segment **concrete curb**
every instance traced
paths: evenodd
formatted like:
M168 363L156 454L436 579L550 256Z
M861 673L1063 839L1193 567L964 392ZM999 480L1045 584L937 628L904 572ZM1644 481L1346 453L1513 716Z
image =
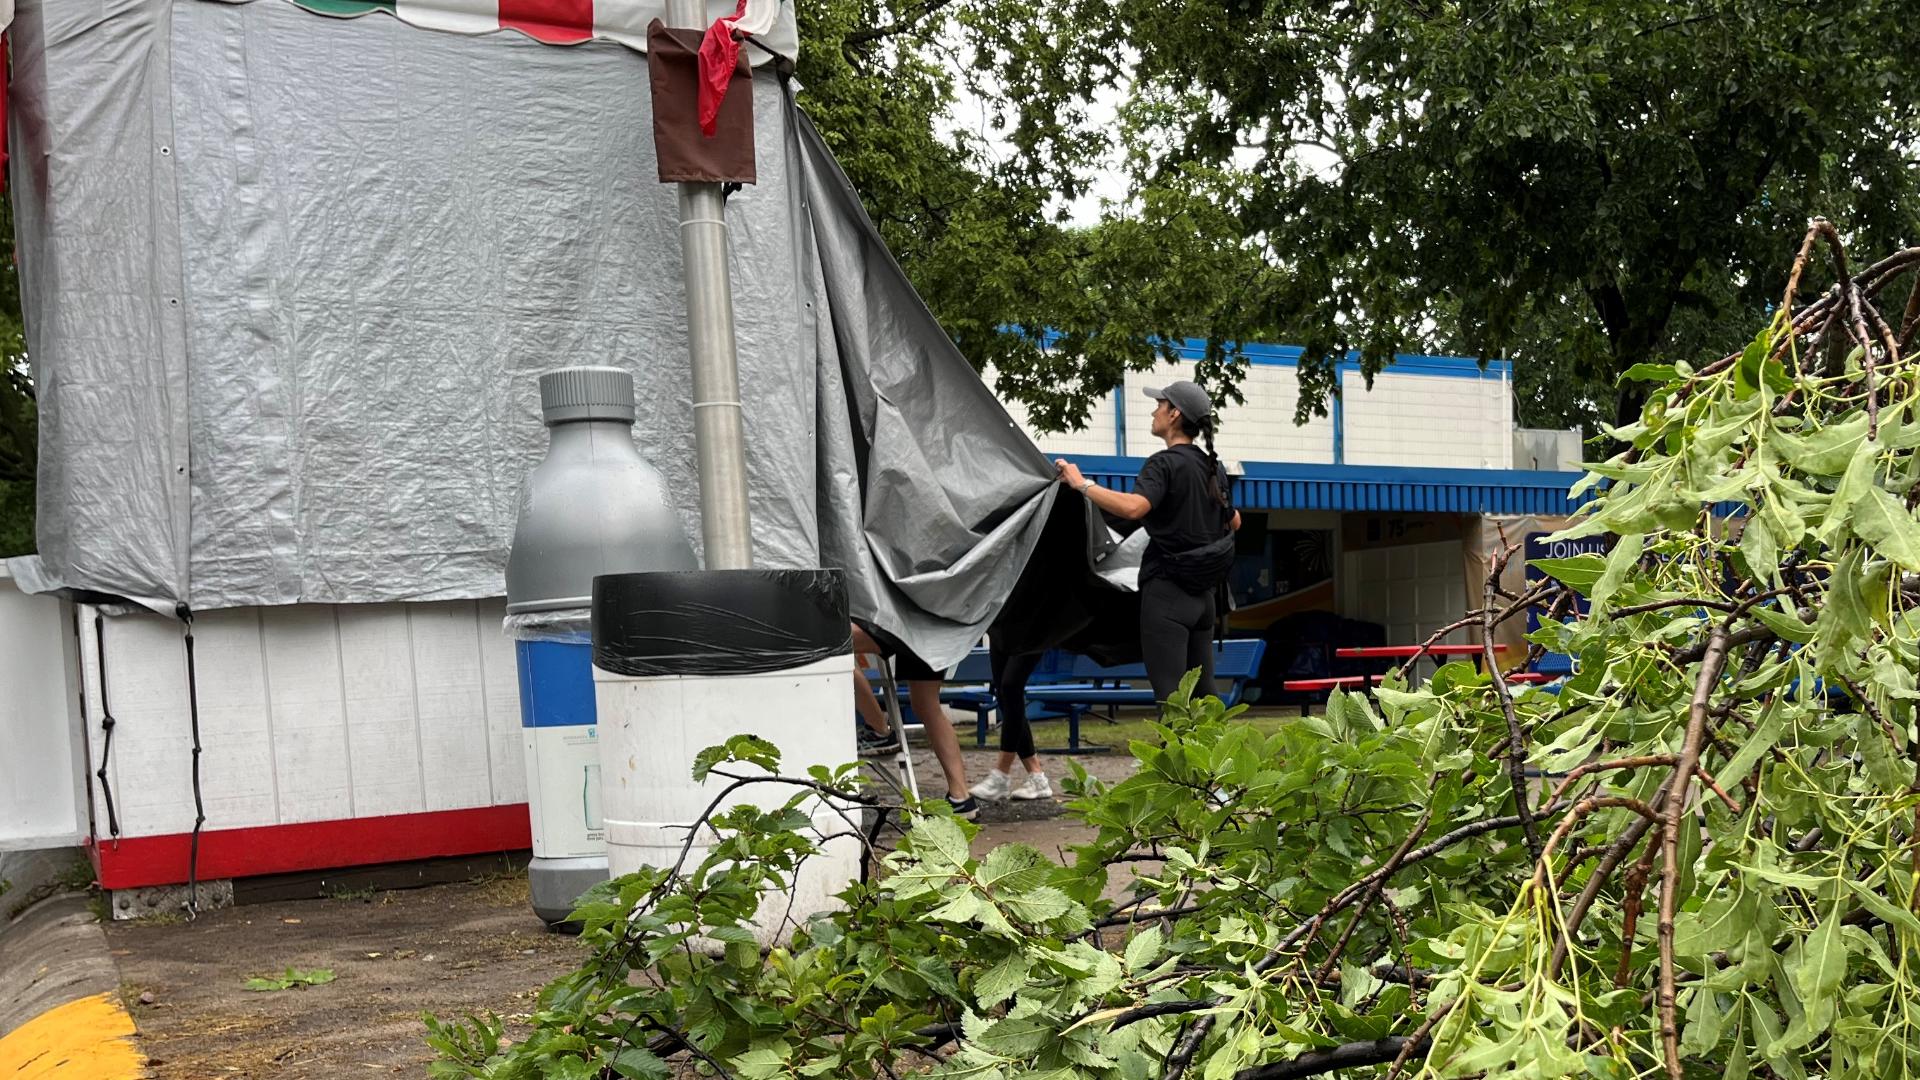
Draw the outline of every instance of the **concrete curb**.
M147 1076L145 1059L135 1043L135 1026L118 993L120 978L106 939L83 894L63 892L34 903L0 926L0 1076L13 1080L132 1080Z

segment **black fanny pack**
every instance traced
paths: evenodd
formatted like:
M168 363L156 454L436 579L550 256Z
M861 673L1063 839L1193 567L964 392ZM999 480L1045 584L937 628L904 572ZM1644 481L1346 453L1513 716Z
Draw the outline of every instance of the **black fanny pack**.
M1235 559L1235 536L1230 530L1226 535L1217 540L1202 546L1178 552L1166 553L1160 562L1167 578L1187 592L1197 594L1210 591L1227 578Z

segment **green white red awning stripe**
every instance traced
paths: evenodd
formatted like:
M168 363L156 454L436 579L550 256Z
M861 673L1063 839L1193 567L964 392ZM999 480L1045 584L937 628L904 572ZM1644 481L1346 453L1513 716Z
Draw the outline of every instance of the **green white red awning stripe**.
M419 28L472 35L513 29L545 44L569 45L597 39L613 41L644 52L648 24L665 13L662 0L291 0L299 6L320 15L348 18L383 12ZM736 12L739 22L732 28L741 35L763 35L773 26L781 0L742 0Z

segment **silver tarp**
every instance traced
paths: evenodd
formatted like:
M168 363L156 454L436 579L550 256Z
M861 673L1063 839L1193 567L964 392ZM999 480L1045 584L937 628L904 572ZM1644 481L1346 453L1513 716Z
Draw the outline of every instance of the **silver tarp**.
M13 24L14 192L23 293L41 417L39 556L14 567L29 585L113 593L160 609L497 597L520 483L544 447L534 373L561 364L615 364L636 373L641 449L665 475L689 537L699 537L675 190L654 180L645 57L614 44L547 47L510 33L470 38L412 28L392 19L327 20L286 4L167 0L28 1ZM885 251L831 157L765 67L753 84L759 182L730 198L732 260L757 562L770 567L840 566L850 573L853 607L938 665L957 660L992 620L1034 548L1056 500L1051 468L944 336Z

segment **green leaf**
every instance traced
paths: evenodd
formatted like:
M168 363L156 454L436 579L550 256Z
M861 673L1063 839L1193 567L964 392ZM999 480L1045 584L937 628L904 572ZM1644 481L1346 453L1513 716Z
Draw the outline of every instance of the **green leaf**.
M1583 596L1590 596L1606 569L1606 560L1597 554L1583 554L1564 558L1548 558L1532 560L1529 565L1570 587Z
M622 1049L607 1062L616 1073L627 1080L671 1080L672 1068L646 1048L629 1046Z
M1864 714L1855 719L1855 737L1861 749L1865 764L1867 776L1883 794L1901 794L1906 791L1913 776L1913 768L1898 758L1896 749L1885 732L1872 717Z
M974 991L977 1004L983 1010L990 1009L1014 996L1017 991L1028 982L1030 969L1025 954L1015 950L979 977L974 983Z
M1805 1080L1806 1073L1797 1056L1791 1053L1781 1053L1773 1048L1780 1042L1782 1034L1778 1015L1756 998L1748 998L1754 1031L1754 1041L1775 1071L1794 1080Z
M1663 384L1675 381L1679 377L1677 369L1671 364L1641 362L1631 366L1619 376L1617 383L1622 384L1633 382L1646 382Z
M706 934L714 940L727 944L738 944L758 947L758 939L750 929L736 925L724 925L710 928Z
M961 825L954 817L943 815L930 815L916 819L909 833L915 853L921 857L932 870L957 870L967 865L971 858L970 843Z
M1028 891L1044 883L1053 867L1044 854L1025 844L1009 843L993 848L982 862L976 876L981 886L998 896Z
M1359 1014L1339 1002L1328 1002L1327 1014L1336 1031L1344 1038L1355 1041L1375 1040L1385 1037L1390 1031L1397 1017L1392 1014Z
M1863 567L1864 551L1856 547L1843 555L1828 582L1825 604L1820 611L1815 625L1827 652L1843 655L1853 641L1871 638L1874 621L1872 614L1860 594L1860 583L1865 576Z
M1791 974L1803 1004L1810 1006L1815 1002L1829 1001L1837 995L1847 970L1848 956L1847 946L1841 932L1841 912L1835 909L1804 942L1800 966Z
M1743 398L1760 387L1764 378L1762 370L1769 352L1772 339L1772 327L1767 327L1744 348L1736 369L1736 386Z
M1775 580L1780 560L1779 545L1764 515L1754 514L1747 517L1742 526L1740 538L1740 550L1750 572L1758 581L1771 582Z
M1833 879L1773 867L1733 863L1736 867L1742 871L1780 885L1807 890L1820 890L1830 885Z
M1851 519L1856 505L1874 488L1873 477L1879 448L1871 442L1862 441L1835 490L1826 510L1826 516L1817 534L1822 541L1829 542L1841 534Z
M791 1050L783 1043L747 1051L730 1059L734 1074L741 1080L773 1080L787 1072L787 1063Z
M334 981L337 975L330 969L320 969L302 970L289 967L279 976L249 978L244 984L245 991L268 992L325 984Z
M1039 923L1063 917L1073 911L1075 905L1063 892L1050 886L1042 886L1024 894L1000 899L999 904L1011 916L1029 923Z
M1055 1023L1043 1016L1003 1019L991 1025L976 1040L981 1047L1001 1055L1018 1058L1037 1053L1058 1036Z
M740 734L731 737L723 744L710 746L700 751L696 756L692 771L693 779L699 782L707 780L715 766L725 763L739 762L755 765L768 772L777 772L780 756L777 747L767 740L754 735Z
M1907 908L1889 900L1879 892L1859 881L1847 878L1848 886L1867 909L1882 920L1920 941L1920 917Z
M1920 572L1920 524L1898 499L1876 486L1868 486L1853 505L1851 526L1855 534L1874 546L1876 552L1908 571Z
M1831 476L1841 474L1857 456L1866 437L1869 420L1864 411L1858 411L1842 422L1828 426L1806 436L1776 430L1768 436L1768 445L1779 452L1781 458L1803 473L1815 476Z
M1726 1017L1713 991L1705 987L1698 987L1693 990L1685 1015L1686 1021L1681 1040L1681 1050L1690 1056L1701 1057L1708 1055L1718 1044Z
M1751 610L1755 617L1783 640L1800 644L1805 644L1814 640L1816 629L1814 625L1804 622L1795 614L1771 608L1755 608Z
M1140 972L1145 970L1159 958L1164 948L1163 935L1157 923L1128 940L1124 955L1126 969L1131 972Z
M1711 896L1698 912L1679 912L1674 919L1674 948L1676 955L1703 958L1728 948L1742 940L1754 915L1755 899L1746 890L1741 889L1731 896L1720 894Z
M1725 785L1742 783L1767 752L1777 743L1784 725L1779 706L1769 708L1758 718L1753 731L1726 765L1717 774Z
M1591 597L1594 607L1603 607L1625 580L1629 572L1635 567L1644 551L1645 534L1636 533L1620 538L1607 557L1604 571L1594 585Z

